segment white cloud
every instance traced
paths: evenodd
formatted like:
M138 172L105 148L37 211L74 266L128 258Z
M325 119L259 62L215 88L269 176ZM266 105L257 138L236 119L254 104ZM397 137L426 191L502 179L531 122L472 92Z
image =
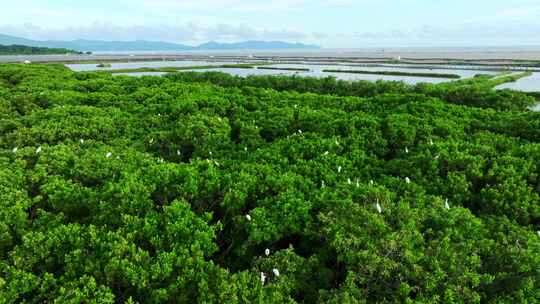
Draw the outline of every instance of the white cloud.
M0 26L0 33L40 40L71 40L80 39L103 40L118 40L122 41L135 40L155 40L181 43L196 44L213 40L223 42L230 42L246 40L271 40L302 41L310 38L310 35L286 29L259 29L246 25L240 25L218 24L210 26L205 26L189 23L178 25L160 25L156 26L136 25L130 25L122 26L109 23L96 23L84 26L53 28L42 27L31 24Z

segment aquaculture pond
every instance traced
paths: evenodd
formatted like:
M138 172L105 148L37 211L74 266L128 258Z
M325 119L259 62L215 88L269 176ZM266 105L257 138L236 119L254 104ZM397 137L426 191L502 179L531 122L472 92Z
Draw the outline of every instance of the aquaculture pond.
M124 62L110 63L110 66L104 67L98 67L98 64L94 63L90 64L87 63L83 64L67 64L66 66L72 70L77 71L89 71L106 70L125 69L148 68L176 67L206 66L214 65L233 64L238 62L227 61L229 62L221 61L190 61L186 60L184 61L168 61L128 62Z
M540 72L534 72L531 76L522 78L515 82L511 82L500 85L495 88L499 89L509 89L527 92L540 92Z

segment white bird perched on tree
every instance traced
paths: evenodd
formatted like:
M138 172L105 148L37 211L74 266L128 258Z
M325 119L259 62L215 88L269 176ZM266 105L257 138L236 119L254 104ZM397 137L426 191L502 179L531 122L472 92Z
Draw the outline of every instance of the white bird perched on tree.
M247 215L245 216L247 221L251 221L252 218L251 217L249 214L245 214Z
M244 147L244 151L246 151L247 153L248 149L247 147L246 147Z
M356 187L359 188L360 187L359 180L357 177L356 182Z
M429 139L429 143L430 145L434 145L434 143L432 139Z
M540 230L538 231L537 232L538 236L540 236Z
M375 205L375 206L378 212L378 213L382 213L382 208L380 204L378 198Z
M275 276L278 277L280 276L280 273L278 269L276 268L275 267L272 271Z
M38 154L42 151L42 147L40 146L36 149L35 153L36 151L36 154Z
M177 150L177 155L180 156L181 155L181 151L179 150Z
M81 144L84 144L84 139L81 138L80 141Z
M302 134L303 133L301 129L299 129L298 132L300 134Z
M445 207L448 211L450 208L450 207L448 199L448 197L445 201Z
M270 249L266 248L268 249L265 249L265 252L264 252L266 256L269 256L270 254Z
M18 147L14 147L12 151L14 153L16 153L18 151Z
M408 177L406 177L405 180L407 184L410 184L411 182L410 178Z
M351 179L349 177L347 181L350 186L352 183Z
M342 169L342 167L340 166L338 166L338 173L341 173Z
M323 181L325 180L321 181L321 188L325 188L325 181Z
M264 285L264 284L266 280L266 274L263 272L261 272L260 275L260 279L262 284Z
M374 185L374 181L372 180L370 180L370 185L373 186Z
M112 152L108 152L106 155L107 158L110 158L112 156Z
M324 152L324 154L326 157L329 153L329 151L325 151L327 152Z
M149 141L150 145L151 144L155 141L154 140L152 137Z
M406 146L405 149L405 153L407 153L408 155L409 151L407 147Z

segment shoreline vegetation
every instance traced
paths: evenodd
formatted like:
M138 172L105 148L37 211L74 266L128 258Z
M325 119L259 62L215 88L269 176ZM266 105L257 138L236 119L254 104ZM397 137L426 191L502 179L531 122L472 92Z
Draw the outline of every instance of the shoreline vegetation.
M110 68L112 65L109 63L100 63L96 65L98 66L96 67L101 68Z
M496 76L491 78L489 82L492 87L495 87L502 84L511 82L515 82L519 80L520 79L533 75L533 72L527 71L528 72L514 73L506 73L502 75Z
M356 70L346 70L328 69L324 69L323 72L330 73L341 73L362 74L379 75L394 76L417 77L443 78L450 79L460 79L461 76L454 74L430 73L418 73L412 72L390 71L378 71Z
M85 54L82 52L68 49L60 48L56 48L36 47L21 45L0 45L0 55L60 55L69 54L80 55Z
M113 74L118 73L129 73L152 72L156 72L173 73L178 71L189 70L213 69L228 68L253 69L264 64L226 64L222 65L208 65L198 66L176 67L152 67L130 68L120 69L106 70L102 70Z

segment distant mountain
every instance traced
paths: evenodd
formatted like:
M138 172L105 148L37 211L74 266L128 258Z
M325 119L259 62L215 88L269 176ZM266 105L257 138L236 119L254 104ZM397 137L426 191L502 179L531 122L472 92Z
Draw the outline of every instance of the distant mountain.
M300 43L291 43L279 41L244 41L246 42L230 43L226 43L210 42L199 45L196 49L205 50L238 50L242 49L257 50L288 49L317 49L321 47L314 45L308 45Z
M5 45L24 45L37 47L62 48L84 51L102 51L170 51L203 50L244 50L248 49L253 50L294 49L316 49L320 46L297 43L291 43L279 41L249 41L234 43L226 43L210 42L195 46L164 42L139 40L135 41L114 41L86 40L82 39L70 41L60 41L52 40L40 41L0 34L0 44Z
M38 41L35 41L23 38L1 34L0 35L0 44L5 45L19 45L36 46L42 46L40 45L33 45Z

